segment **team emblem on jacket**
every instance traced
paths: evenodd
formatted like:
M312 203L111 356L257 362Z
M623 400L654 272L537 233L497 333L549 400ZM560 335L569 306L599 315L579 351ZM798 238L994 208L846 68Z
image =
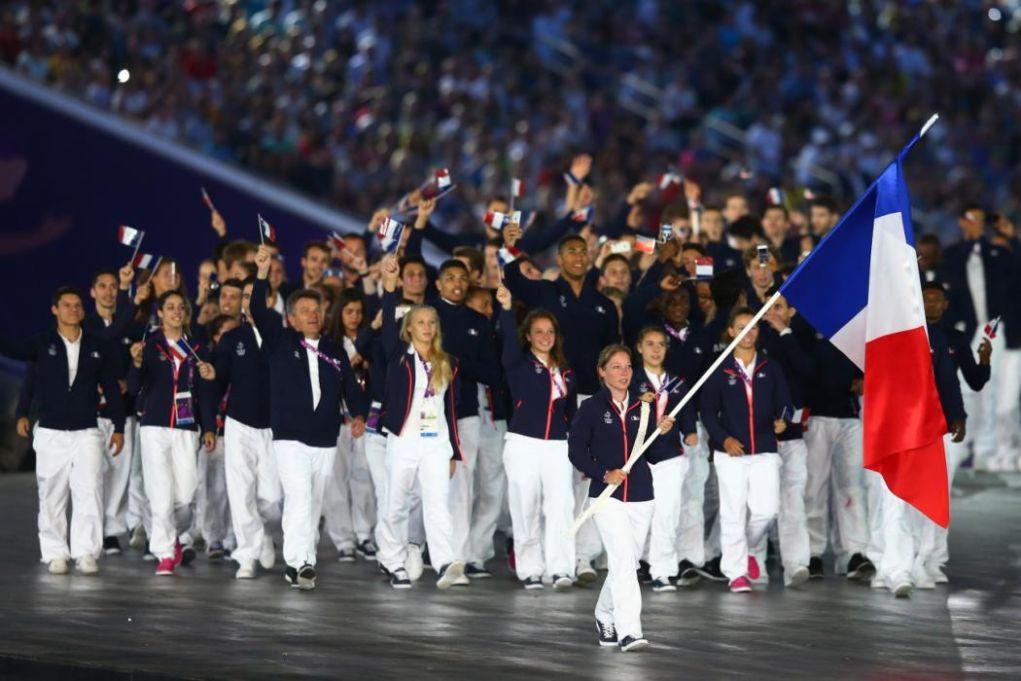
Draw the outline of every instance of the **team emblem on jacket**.
M594 307L596 311L601 314L606 314L606 312L603 306L599 305L598 305Z
M639 386L639 392L641 393L652 392L651 387L648 383L643 381Z
M567 307L567 303L566 296L562 294L559 297L559 301L562 307L565 308Z
M243 357L246 353L246 349L243 342L239 341L236 347L236 356Z
M131 344L131 342L132 342L130 337L124 336L126 337L122 337L121 341L123 345L127 346Z
M604 423L608 425L613 423L612 422L613 418L610 412L611 411L606 411L603 416Z
M478 331L474 328L469 328L467 332L469 336L479 336Z
M535 370L536 374L540 374L543 372L543 368L538 364L535 364Z
M635 413L630 416L630 420L633 421L638 421L639 419L639 415L636 413Z
M57 351L55 346L52 343L48 348L48 354L51 356L55 356L57 355Z
M94 350L90 353L91 358L96 359L100 359L100 354L99 352Z
M695 354L702 354L703 351L702 351L701 347L697 346L695 346L693 350Z
M757 378L765 378L765 376L764 372L759 371L756 375Z
M294 357L297 359L301 359L301 357L299 352L296 348L296 350L294 350Z
M736 385L736 381L735 377L731 376L729 377L728 378L728 386L732 386Z

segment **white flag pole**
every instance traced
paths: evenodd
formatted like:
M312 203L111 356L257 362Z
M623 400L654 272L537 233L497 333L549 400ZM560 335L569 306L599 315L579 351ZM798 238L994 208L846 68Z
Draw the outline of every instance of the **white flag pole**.
M733 351L741 341L758 323L782 294L777 291L762 307L742 330L689 390L682 400L670 411L669 416L676 417L679 412L694 396L701 387ZM582 525L593 515L603 508L619 485L610 484L606 486L600 496L588 506L583 513L577 517L569 532L571 536L575 535ZM625 473L629 473L631 469L660 433L657 427L630 458L622 468Z

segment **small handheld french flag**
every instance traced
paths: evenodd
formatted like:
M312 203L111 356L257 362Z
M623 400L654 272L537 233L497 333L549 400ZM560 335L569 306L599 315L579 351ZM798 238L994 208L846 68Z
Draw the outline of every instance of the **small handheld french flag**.
M143 253L137 253L132 261L132 267L136 269L149 269L149 266L154 262L154 255Z
M509 216L504 213L496 211L487 211L484 217L484 223L491 228L500 231L511 221Z
M660 176L658 186L661 191L665 190L674 184L681 184L683 180L682 177L671 169Z
M267 242L275 243L275 239L276 233L274 227L269 223L259 214L257 215L260 233L260 242L263 243Z
M343 251L347 248L346 243L342 236L335 232L332 232L329 238L329 242L338 253Z
M782 190L778 187L773 187L768 190L767 201L769 206L784 206L784 195Z
M168 341L168 348L174 358L183 363L193 351L183 337L173 341Z
M405 226L403 223L388 217L384 221L380 227L377 236L381 249L386 253L392 253L396 251L399 245Z
M445 168L436 171L435 177L437 186L440 191L447 189L451 184L451 180L449 170Z
M999 316L989 321L985 326L983 332L985 337L991 340L996 339L997 330L1001 320L1001 316Z
M521 251L514 247L503 247L497 251L497 258L501 268L505 267L516 259L520 255Z
M136 248L141 242L144 237L144 231L136 229L132 227L124 225L120 225L118 228L118 239L121 244L129 247Z
M519 178L513 178L511 184L511 195L516 198L522 198L524 195L524 185L523 181Z
M657 241L653 238L640 235L636 237L634 248L637 252L649 254L655 253Z
M201 194L203 202L209 210L213 212L218 212L214 205L208 193L204 187L201 187Z
M571 218L573 222L584 224L590 223L592 221L593 207L590 205L585 207L577 209L573 212Z
M714 262L712 257L707 256L705 257L699 257L695 259L696 271L696 279L712 279L714 274Z

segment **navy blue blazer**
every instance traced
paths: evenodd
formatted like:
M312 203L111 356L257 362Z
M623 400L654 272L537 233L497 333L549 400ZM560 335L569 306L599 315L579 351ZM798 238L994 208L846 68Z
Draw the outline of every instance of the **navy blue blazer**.
M100 387L107 397L109 417L114 425L115 432L124 433L125 412L117 377L117 362L114 350L109 343L82 329L77 370L74 383L69 385L69 373L66 347L55 328L27 339L16 340L0 337L0 353L12 359L34 362L34 375L30 389L32 396L39 408L39 426L56 430L81 430L97 427L98 399Z
M638 395L628 394L629 403L622 423L619 410L613 403L608 389L604 387L581 404L573 419L568 439L569 457L573 465L590 479L589 496L595 498L601 494L606 485L603 481L604 475L609 471L622 468L628 460L637 437L640 423L640 402ZM649 459L644 455L634 465L624 483L614 491L613 497L624 502L648 501L654 499ZM651 404L645 437L648 438L656 427L656 416Z
M683 455L682 441L683 437L697 432L697 420L696 395L680 410L673 427L668 433L659 435L646 454L653 463ZM653 385L639 358L633 371L633 378L629 389L631 393L637 397L649 392L655 392ZM678 376L676 382L669 388L665 414L669 414L687 393L693 383ZM676 375L667 371L666 380L673 380Z
M966 419L957 371L957 367L952 357L949 339L938 325L928 324L928 331L930 348L937 390L946 420L950 422Z
M417 357L409 345L399 339L399 324L396 319L396 308L401 298L397 292L384 292L382 301L383 319L382 338L383 350L387 359L386 382L384 394L382 424L391 433L399 435L402 431L410 410L414 393L416 372L414 363ZM453 459L463 461L457 425L460 390L460 371L456 357L448 355L452 365L452 378L442 396L450 443L453 451Z
M460 390L458 406L459 419L478 415L478 383L492 387L500 385L502 374L491 322L486 317L462 304L452 304L440 298L431 303L437 310L441 326L444 351L457 358L460 371Z
M201 432L216 432L216 411L218 403L218 391L216 382L203 379L199 374L195 358L189 355L175 375L174 366L165 336L161 330L147 336L143 351L142 366L138 369L132 364L128 374L128 392L138 396L137 403L142 412L140 425L175 428L192 431L201 428ZM195 423L183 425L176 422L174 400L175 389L179 392L191 391ZM208 362L212 359L206 347L195 344L192 339L186 339L202 360Z
M812 355L793 331L781 335L766 323L759 323L759 345L765 357L773 360L780 365L787 383L790 394L792 409L790 416L793 416L793 410L801 409L806 406L807 387L814 378L815 367ZM794 423L788 419L786 431L776 438L780 441L788 441L802 438L804 428L801 422Z
M599 352L606 346L620 341L617 308L610 299L598 292L594 286L586 284L582 289L580 296L576 296L568 283L562 278L552 281L531 281L520 272L520 262L516 260L504 267L504 283L514 296L530 308L541 308L553 313L564 333L564 351L568 361L576 376L578 393L589 396L600 389L596 368Z
M227 394L226 416L252 428L260 429L271 428L270 408L271 398L269 357L257 343L254 328L249 324L244 324L222 335L214 353L214 362L221 395ZM274 310L268 311L278 325L280 316Z
M552 401L551 396L554 390L553 372L542 364L532 352L522 352L517 336L514 311L500 310L500 320L503 339L502 362L510 389L514 409L507 431L530 437L547 440L562 440L566 438L577 400L574 372L567 367L560 373L567 388L566 395Z
M863 378L861 370L827 339L817 333L809 348L814 366L813 379L807 383L806 403L812 415L839 418L858 418L860 414L859 398L851 390L852 381Z
M991 368L989 364L984 365L979 363L971 347L971 337L965 335L965 333L941 323L937 325L946 338L948 345L949 354L970 388L976 392L982 390L991 377Z
M746 454L778 451L773 421L779 419L790 404L790 395L780 364L765 358L761 352L757 357L752 382L752 400L747 399L746 388L741 369L737 366L735 358L730 357L719 366L704 385L701 392L700 407L702 421L709 435L710 445L713 450L724 451L723 443L730 436L740 441Z
M261 305L254 305L250 309L253 320L263 339L263 350L268 355L270 374L270 386L273 397L270 406L270 420L274 440L294 440L311 447L335 447L342 420L341 405L345 403L350 414L355 417L366 417L368 409L367 396L357 381L344 349L341 345L325 337L320 337L318 350L339 363L340 371L319 357L317 361L321 394L319 404L313 409L311 381L306 350L301 344L304 337L293 329L280 327L279 316ZM264 300L267 292L266 279L255 279L252 300Z
M964 332L968 338L973 338L977 325L976 311L967 280L967 263L974 248L978 245L983 266L987 312L991 319L1009 312L1008 307L1015 302L1011 300L1010 285L1017 258L1009 249L993 244L986 236L978 240L963 240L949 246L944 250L940 278L944 285L949 304L945 320L947 324ZM1007 323L1008 343L1009 347L1016 347L1021 337L1021 328L1011 329Z

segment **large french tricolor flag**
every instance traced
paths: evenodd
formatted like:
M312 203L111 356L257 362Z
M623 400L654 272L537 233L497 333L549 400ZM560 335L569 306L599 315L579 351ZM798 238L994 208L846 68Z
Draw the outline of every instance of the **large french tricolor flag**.
M911 222L909 199L902 164L903 157L919 137L914 138L779 290L816 330L822 334L864 371L863 419L865 467L881 474L890 491L945 528L949 522L948 478L942 442L947 426L937 391L927 333Z

